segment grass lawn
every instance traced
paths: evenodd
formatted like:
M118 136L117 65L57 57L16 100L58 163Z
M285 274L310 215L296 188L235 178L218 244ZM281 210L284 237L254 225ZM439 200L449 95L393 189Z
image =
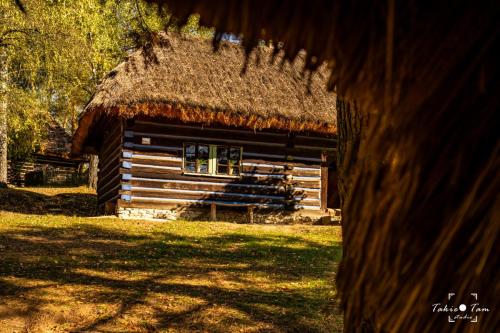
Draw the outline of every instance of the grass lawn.
M65 332L70 331L127 332L342 332L342 316L336 301L335 274L341 255L340 226L275 225L251 225L217 222L148 222L86 216L81 207L90 206L89 200L95 200L88 191L70 189L0 190L0 332ZM48 207L61 211L60 215L44 215L38 210ZM31 195L35 197L33 205L22 208L20 196L29 199ZM60 207L68 200L81 209L72 217L70 206Z

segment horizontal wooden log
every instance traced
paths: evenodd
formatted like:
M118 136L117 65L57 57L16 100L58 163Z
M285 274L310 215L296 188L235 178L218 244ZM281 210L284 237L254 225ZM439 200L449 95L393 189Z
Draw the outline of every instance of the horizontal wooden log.
M296 176L310 176L310 177L314 176L318 177L320 175L320 171L318 170L303 170L295 169L295 168L291 170L291 175L295 177Z
M284 158L278 159L268 159L248 157L244 154L242 162L245 163L266 164L279 165L289 167L291 168L296 167L302 167L319 168L319 161L318 163L310 162L306 161L303 163L296 161L289 161L282 159Z
M196 125L188 125L184 123L179 122L175 123L175 120L169 120L166 124L166 122L157 121L146 119L135 119L133 126L127 126L127 129L134 129L138 125L148 125L165 129L166 128L178 128L182 129L189 128L197 130L212 130L220 132L231 133L250 133L258 135L281 136L288 136L289 131L283 131L271 129L258 129L252 130L246 129L242 129L230 127L226 127L215 124L209 127Z
M306 164L317 164L321 162L321 159L317 156L321 156L319 154L312 152L308 152L307 154L295 155L277 151L264 152L264 149L256 149L255 151L251 151L244 149L243 152L243 160L260 160L278 162L292 162Z
M293 178L292 179L296 181L313 182L319 182L321 179L321 177L317 175L313 175L315 176L293 176Z
M174 199L170 202L147 201L141 200L128 201L120 199L118 199L117 203L119 207L126 208L132 208L155 209L175 209L179 207L194 207L199 208L208 207L213 203L200 201L201 202L191 202L180 199ZM251 206L255 204L241 203L226 203L219 201L215 204L220 207L239 207L245 211L247 206ZM258 206L255 208L278 209L283 209L283 205L278 205L275 207L264 207Z
M170 142L178 144L178 143L189 142L194 142L210 144L226 145L249 146L251 145L258 146L278 148L285 148L287 144L283 143L267 142L236 139L227 139L222 136L218 137L214 137L194 136L178 134L157 133L126 131L125 134L125 138L133 140L127 140L135 143L139 143L143 137L151 138L151 144L160 145Z
M177 204L180 206L192 206L205 205L214 203L219 205L234 206L255 206L258 208L270 208L294 210L302 209L313 210L319 210L319 206L298 204L284 204L262 203L256 204L251 202L231 201L208 199L183 199L161 198L139 197L123 195L121 197L121 202L129 202L130 206L140 203L145 204L145 207L162 207L166 204Z
M286 171L284 167L285 166L278 166L266 165L262 166L258 165L249 165L245 163L243 163L242 168L242 172L247 173L258 173L275 174L279 174L284 175Z
M266 190L271 189L280 189L284 188L284 184L271 184L269 183L265 184L261 182L257 183L247 183L239 181L238 182L232 181L224 181L224 179L218 179L210 177L202 178L204 177L193 177L189 176L175 177L171 177L174 179L169 179L149 178L139 177L128 175L127 180L127 184L139 184L145 183L150 184L157 183L159 187L170 186L176 185L183 186L184 184L189 185L197 184L200 185L214 186L235 187L243 187L257 189L262 189Z
M125 169L130 169L153 170L158 170L158 172L182 172L182 163L174 163L172 166L172 163L165 165L165 163L154 163L154 161L144 161L148 164L143 164L137 161L131 160L121 160L121 167Z
M182 153L180 156L177 154L158 152L137 152L125 150L122 154L122 158L131 159L143 160L160 161L167 161L178 162L182 163L182 157L183 159Z
M163 182L143 180L130 180L125 185L144 187L163 189L162 188L180 189L184 188L189 189L195 189L206 190L221 191L227 189L234 189L234 191L245 193L283 193L288 190L283 186L263 186L257 187L250 184L221 183L193 181L183 181L173 180L169 182Z
M229 127L221 127L216 125L210 126L189 125L182 123L178 123L176 124L172 122L165 123L150 121L136 120L132 127L128 126L126 130L135 130L141 128L156 128L159 132L172 131L189 131L198 132L203 131L209 133L224 133L227 135L246 135L248 134L266 138L266 139L270 138L289 137L289 131L280 131L265 129L262 130L258 129L254 130L244 129L240 129Z
M294 143L297 144L313 146L326 146L335 148L338 140L335 138L330 138L322 136L312 136L300 135L296 135L294 138Z
M202 127L196 128L188 126L180 127L161 127L142 124L135 124L133 129L126 129L142 136L147 136L147 134L156 135L165 135L181 136L186 138L182 140L197 141L199 137L203 142L205 138L224 140L230 140L234 142L241 140L267 143L271 143L273 146L278 145L285 147L289 140L288 136L284 134L278 135L267 135L263 134L257 135L250 131L240 131L236 132L228 131L223 131L207 127L201 128Z
M305 166L310 165L315 165L320 163L320 156L318 152L305 151L304 153L298 152L294 155L292 154L288 155L283 151L278 151L271 149L267 149L254 146L243 146L243 161L257 161L287 164L292 163ZM160 145L145 145L128 142L124 142L124 147L125 151L134 151L137 153L145 153L150 154L162 152L171 152L175 156L182 157L182 148L175 145L173 146Z
M146 156L149 158L153 158L157 157L169 159L167 158L182 158L183 156L182 151L182 147L176 147L176 150L168 151L153 151L155 150L143 151L135 150L127 148L123 148L122 155L122 157L126 158L130 158L134 157L139 158Z
M268 173L273 174L280 174L284 175L289 174L299 176L320 176L320 168L316 167L306 167L308 168L300 167L293 167L285 164L283 165L261 164L249 163L245 161L242 164L244 173L259 173L264 174Z
M244 178L246 177L262 179L269 179L286 180L286 175L281 173L264 173L246 172L242 172L240 175Z
M278 133L272 130L268 131L255 131L224 128L194 126L175 124L161 124L161 123L137 121L132 127L128 127L127 130L131 130L137 132L146 132L157 134L176 134L188 136L193 136L214 137L230 139L241 139L249 141L259 141L289 144L290 141L297 145L302 145L314 148L336 148L336 138L332 138L321 136L295 135L290 135L290 133Z
M149 176L145 178L153 178L168 179L172 176L182 176L182 169L167 169L150 167L140 166L134 166L130 168L125 168L121 167L120 170L121 173L129 173L135 176L139 176L144 177L145 174Z
M242 193L236 188L230 188L213 190L211 189L189 188L188 187L182 188L153 188L137 186L133 186L121 185L122 193L151 193L155 197L155 193L162 197L171 197L177 195L188 195L220 196L237 197L253 199L287 200L299 201L303 200L312 201L319 201L319 196L317 195L314 197L294 191L295 192L260 193Z
M312 150L307 147L301 148L288 148L284 145L275 146L268 143L249 141L247 142L243 140L233 141L224 139L206 138L202 140L174 135L160 134L157 136L137 136L138 133L127 133L132 136L124 138L124 145L127 147L131 145L139 146L143 147L142 138L146 137L150 138L150 147L157 147L161 150L172 150L175 148L182 151L183 144L191 142L196 143L226 145L242 147L244 154L252 153L274 155L279 155L282 159L291 158L295 160L307 160L313 158L320 163L320 150ZM150 148L154 151L156 149Z
M274 184L273 183L255 182L230 181L226 181L209 177L198 177L201 179L193 179L193 177L184 176L180 177L171 177L176 179L170 179L148 178L132 176L131 174L122 174L122 180L128 183L146 183L150 184L157 183L161 186L169 186L173 184L192 184L216 186L233 187L240 187L256 189L262 189L266 190L273 189L284 189L288 184L281 182ZM293 187L298 191L318 192L317 188L302 186Z
M135 170L131 174L130 169L121 169L123 179L139 178L152 180L165 181L191 181L217 183L228 183L228 179L230 179L232 184L244 184L260 186L281 186L288 185L314 189L319 188L319 181L313 180L294 180L287 182L283 179L271 178L244 177L236 178L223 178L207 176L200 176L170 173L147 172Z
M138 188L151 190L151 191L164 189L185 190L212 191L221 192L225 191L230 192L246 194L285 196L297 196L314 199L319 199L319 191L310 189L305 190L303 189L287 188L283 187L273 188L259 188L243 186L227 186L223 184L200 184L196 182L192 182L176 183L178 182L165 183L150 181L143 181L133 180L122 183L122 190L132 190Z
M142 152L153 152L157 151L170 152L174 152L182 154L182 150L183 148L178 146L160 145L148 145L139 143L135 143L130 141L126 141L122 144L124 148Z
M285 179L284 175L276 174L264 174L242 173L240 177L229 178L207 175L183 174L181 169L176 169L175 170L169 169L157 168L141 166L133 166L130 168L120 168L120 173L125 174L127 173L135 177L158 179L180 179L216 182L224 182L228 179L231 179L233 183L256 184L270 184L274 185L283 184L302 186L312 182L314 184L309 187L316 188L315 182L319 182L319 178L315 177L301 177L288 181Z
M126 191L120 191L120 194L123 194L140 197L184 199L209 199L231 201L235 200L243 202L266 203L283 203L288 199L283 196L257 195L226 192L213 192L190 190L185 189L179 190L165 189L161 191L138 190Z
M175 168L182 169L183 164L181 158L178 158L178 160L155 160L151 159L129 158L121 158L119 162L123 165L123 162L126 162L131 165L143 166L164 167L170 167Z

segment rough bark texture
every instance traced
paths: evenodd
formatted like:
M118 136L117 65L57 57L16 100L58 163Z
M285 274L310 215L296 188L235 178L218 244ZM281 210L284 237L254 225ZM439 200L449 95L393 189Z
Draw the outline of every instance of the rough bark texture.
M90 155L89 166L89 183L88 185L90 188L97 189L98 173L98 156L96 155Z
M338 185L341 208L348 198L350 191L355 168L357 164L358 154L361 143L363 137L362 133L366 131L368 115L362 115L359 106L352 102L345 101L338 96L337 103L337 117L338 139L337 155L338 175Z
M374 87L370 96L352 89L353 98L363 101L360 107L363 116L370 113L368 125L359 146L356 167L348 177L348 194L343 206L343 257L337 280L345 311L345 332L494 332L500 321L490 312L478 314L478 323L472 323L468 320L458 320L453 324L449 324L447 314L433 312L433 303L455 307L465 303L469 309L475 301L471 294L478 294L478 304L493 311L499 306L498 268L500 264L497 247L499 242L500 201L498 195L500 184L500 142L498 133L499 84L500 71L492 45L498 45L499 32L480 34L478 30L464 30L460 36L460 53L456 51L453 58L443 57L450 46L441 43L452 36L442 31L433 32L433 38L415 47L421 54L420 58L407 51L406 40L400 38L395 44L395 61L387 67L397 79L383 89ZM426 58L434 54L441 54L434 65ZM448 293L455 293L454 299L448 300ZM434 38L437 32L442 38Z
M5 187L7 183L7 171L8 163L7 152L8 154L7 147L7 123L6 108L4 103L2 102L0 106L0 187Z
M7 69L5 59L6 58L3 53L0 53L0 120L0 187L5 187L7 183L8 151L8 143L7 120L7 102L6 98L7 82Z

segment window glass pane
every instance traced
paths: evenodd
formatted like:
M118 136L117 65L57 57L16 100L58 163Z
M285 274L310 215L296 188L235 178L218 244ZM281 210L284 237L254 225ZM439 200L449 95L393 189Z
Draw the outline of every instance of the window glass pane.
M209 156L209 146L207 145L198 145L198 158L201 159L205 159L207 160Z
M217 172L219 174L227 174L228 168L226 165L218 165Z
M195 161L196 145L194 144L186 144L185 147L185 157L186 161L190 161L194 162Z
M202 173L208 173L208 169L209 151L209 146L207 145L198 145L198 157L197 155L198 168L197 172Z
M240 170L239 166L233 166L230 171L230 174L234 175L238 175L240 174Z
M227 164L228 158L227 160L228 151L228 147L224 146L218 146L217 149L217 162L221 164Z
M230 150L230 160L235 164L239 164L240 156L241 149L238 147L231 147Z
M231 147L229 153L230 157L229 164L230 167L229 172L230 175L237 175L239 174L239 170L241 155L241 149L238 147Z
M196 163L194 162L186 162L185 165L185 171L190 172L194 172L192 173L196 172Z
M208 161L206 160L203 162L200 161L199 167L199 171L197 172L202 173L208 173Z

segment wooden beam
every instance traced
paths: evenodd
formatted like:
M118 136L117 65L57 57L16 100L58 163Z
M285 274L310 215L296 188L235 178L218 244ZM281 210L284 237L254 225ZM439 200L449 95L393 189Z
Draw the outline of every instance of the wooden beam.
M141 121L136 121L136 124L141 124L150 125L154 127L158 127L179 128L183 130L186 129L192 129L197 131L218 132L223 132L241 134L261 135L266 136L266 135L270 136L274 136L286 138L287 134L283 133L267 132L262 131L242 130L227 129L214 127L214 128L210 127L196 126L181 125L148 121L144 121L140 120Z
M217 220L216 215L216 205L215 203L211 203L210 208L211 206L211 213L210 218L211 216L211 221L215 221Z
M254 223L254 206L248 206L248 210L247 214L248 218L248 222L252 224Z
M327 209L327 196L328 190L327 192L328 184L328 165L327 160L328 154L326 151L322 151L321 156L321 192L320 209L326 211Z
M176 139L180 139L186 141L200 141L221 142L232 145L233 144L253 144L262 146L279 147L285 148L285 144L279 143L260 141L243 140L235 139L227 139L214 137L198 136L190 136L175 134L152 133L150 132L140 132L136 131L126 130L125 133L125 137L130 138L140 136L144 136L157 138Z

